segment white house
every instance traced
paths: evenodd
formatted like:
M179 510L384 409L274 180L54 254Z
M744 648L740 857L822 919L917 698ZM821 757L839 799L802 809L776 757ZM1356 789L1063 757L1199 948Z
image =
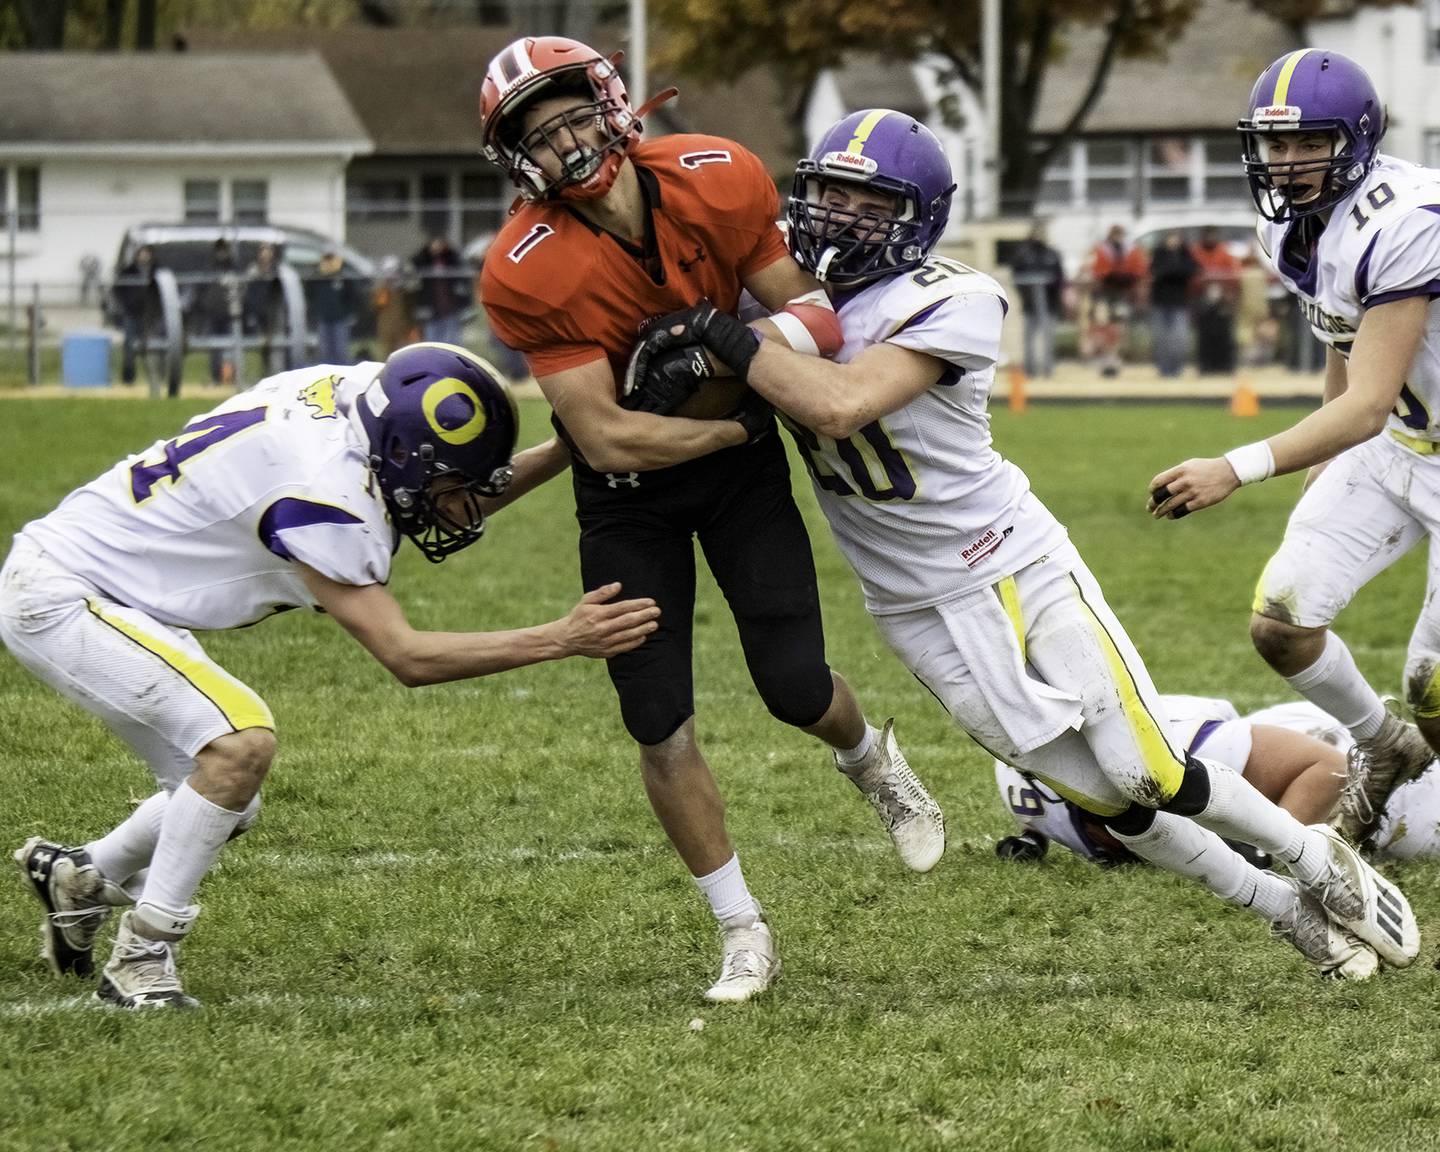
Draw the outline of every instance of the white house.
M1307 28L1307 46L1338 50L1360 63L1370 74L1389 113L1389 128L1382 148L1389 153L1430 166L1440 166L1440 0L1424 0L1421 4L1379 8L1353 8L1346 14L1343 6L1336 6L1336 17L1312 22Z
M11 273L22 292L38 281L47 300L74 299L82 260L93 255L109 268L127 226L144 222L206 221L263 222L307 227L342 239L345 227L345 174L350 158L371 151L371 140L319 55L194 57L183 54L7 54L0 75L0 296Z

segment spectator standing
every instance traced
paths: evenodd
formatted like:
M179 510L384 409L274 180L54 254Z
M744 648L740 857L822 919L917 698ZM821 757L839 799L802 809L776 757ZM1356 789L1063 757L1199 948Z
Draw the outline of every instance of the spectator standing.
M459 345L462 340L463 313L472 298L471 274L452 245L444 237L436 236L411 260L420 279L418 295L420 314L423 319L425 340Z
M387 358L392 352L416 339L412 286L408 283L400 256L388 255L380 261L371 294L370 302L376 321L376 336L380 346L380 357Z
M347 276L343 260L337 251L325 251L307 286L307 302L309 313L318 336L318 362L324 364L349 364L351 330L359 310L359 292L355 281Z
M1036 221L1025 239L1015 249L1011 263L1013 278L1020 299L1024 322L1024 365L1027 376L1048 378L1052 375L1055 355L1055 326L1063 311L1062 296L1064 281L1063 267L1059 253L1049 245L1045 223Z
M1190 338L1190 310L1192 289L1201 268L1190 251L1183 233L1177 230L1165 234L1150 263L1150 311L1154 359L1161 377L1171 378L1180 376L1188 361Z
M1237 360L1235 332L1235 316L1240 284L1240 263L1221 239L1217 228L1208 227L1203 230L1200 242L1191 250L1201 270L1193 304L1197 337L1197 367L1202 374L1229 374L1235 371Z
M134 383L136 378L136 355L143 338L147 297L151 289L154 269L154 254L151 246L145 245L137 249L128 262L121 268L114 285L113 292L123 332L122 361L122 381L126 384Z
M1111 227L1105 239L1092 252L1089 272L1093 292L1091 311L1092 331L1091 335L1092 349L1099 361L1102 375L1115 376L1119 372L1121 340L1132 316L1142 299L1141 295L1148 268L1145 253L1129 243L1124 227L1118 224Z
M212 265L207 278L200 285L196 296L194 325L197 332L208 337L229 337L233 336L232 298L238 295L239 289L236 258L230 242L223 237L216 240L212 252ZM218 339L209 352L211 383L219 384L233 377L234 367L227 361L226 348Z
M1241 264L1238 282L1236 335L1241 359L1246 365L1259 366L1274 363L1278 357L1279 325L1272 313L1271 302L1271 276L1261 261L1253 244Z
M245 269L245 281L242 302L242 326L245 333L262 335L262 375L296 367L287 363L277 363L270 336L275 326L275 314L279 301L279 288L276 269L277 253L274 246L267 243L257 248L255 260Z

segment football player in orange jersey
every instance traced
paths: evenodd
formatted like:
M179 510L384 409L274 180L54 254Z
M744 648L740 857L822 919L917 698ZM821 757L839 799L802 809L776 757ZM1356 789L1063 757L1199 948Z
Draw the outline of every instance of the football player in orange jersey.
M641 116L674 90L633 111L613 60L572 39L541 37L517 40L494 58L482 85L481 108L485 155L505 169L523 197L489 251L481 282L484 307L500 339L524 352L572 452L583 582L587 588L621 579L628 595L653 597L661 607L660 628L634 657L608 661L626 728L639 745L643 779L653 809L725 931L722 972L707 999L740 1002L771 985L781 966L769 926L746 885L725 827L723 801L695 739L691 629L695 589L695 536L733 614L752 679L772 714L831 745L838 768L860 788L882 819L907 867L923 872L934 866L945 846L941 812L905 763L888 724L882 733L868 724L848 685L826 663L814 565L804 524L792 496L787 460L767 404L742 389L713 384L701 395L727 397L735 409L717 420L667 416L679 402L641 412L621 406L619 387L641 324L706 297L733 313L745 288L775 315L743 339L775 338L807 353L833 353L840 346L838 322L824 292L790 257L775 222L780 212L775 185L756 157L729 139L686 134L641 143Z

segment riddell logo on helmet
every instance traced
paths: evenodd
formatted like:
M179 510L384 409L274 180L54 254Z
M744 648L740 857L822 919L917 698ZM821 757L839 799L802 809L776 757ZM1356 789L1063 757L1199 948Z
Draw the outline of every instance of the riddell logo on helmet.
M1252 118L1255 123L1298 123L1302 117L1302 111L1298 106L1288 105L1272 105L1256 109Z
M872 158L846 151L834 151L826 154L820 161L820 168L827 169L854 172L869 176L874 174L878 169L878 163Z

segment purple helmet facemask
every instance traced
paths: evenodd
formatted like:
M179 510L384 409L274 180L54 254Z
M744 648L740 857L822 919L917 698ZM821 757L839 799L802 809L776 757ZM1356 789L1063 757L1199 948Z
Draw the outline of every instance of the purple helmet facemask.
M1373 83L1361 67L1343 55L1318 49L1306 49L1281 56L1262 73L1251 92L1248 110L1237 126L1242 136L1244 168L1259 213L1269 221L1283 222L1323 213L1345 199L1375 164L1386 125L1386 116ZM1332 143L1326 155L1300 157L1293 148L1286 159L1273 159L1270 142L1283 134L1296 145L1304 135L1325 135Z
M914 118L899 112L877 109L852 113L826 132L808 158L799 161L787 212L789 248L796 260L820 280L844 289L920 266L939 240L947 222L954 185L948 158L936 137ZM896 198L891 212L857 212L827 201L824 190L831 182L858 185Z

